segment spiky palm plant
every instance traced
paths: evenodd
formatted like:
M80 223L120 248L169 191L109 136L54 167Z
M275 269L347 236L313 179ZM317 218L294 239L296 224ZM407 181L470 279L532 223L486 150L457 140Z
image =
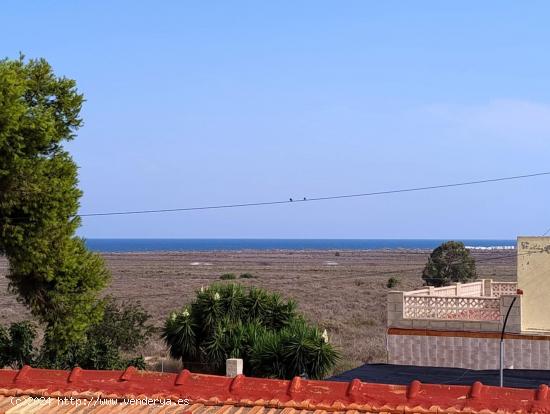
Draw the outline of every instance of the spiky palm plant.
M191 306L191 312L200 322L200 326L203 331L212 331L215 327L216 323L224 314L220 294L216 285L205 289L198 290L196 301Z
M287 372L286 377L303 376L309 376L309 356L313 351L315 347L316 329L308 326L302 321L294 321L291 325L282 330L281 335L281 351L283 359L286 363Z
M251 350L251 354L249 359L250 371L256 376L272 378L286 378L286 367L282 355L282 347L281 336L279 332L269 331L265 331L257 337L255 342Z
M181 312L173 312L166 321L161 336L169 346L170 356L175 359L189 360L198 357L198 343L197 332L199 326L195 319L195 315L193 315L189 312L188 308L184 308Z
M219 321L214 328L212 334L205 338L201 345L202 351L202 357L205 362L211 365L214 369L218 370L223 367L228 356L228 341L227 328L228 318L224 321Z
M286 376L291 377L298 375L305 375L310 378L320 379L327 375L330 370L336 363L339 359L339 355L328 341L328 335L326 338L316 326L308 325L303 318L296 318L291 325L286 328L282 331L283 353L288 371Z
M245 301L247 308L247 316L248 320L258 320L269 329L273 329L277 330L289 324L291 320L296 317L296 303L292 300L284 301L278 293L269 293L262 289L252 288L248 293Z
M217 285L215 287L220 295L222 309L226 317L227 317L232 321L241 321L246 313L245 301L246 297L245 292L242 286L238 284L226 284L221 286Z
M249 291L247 296L245 300L245 305L247 309L247 314L246 316L249 321L255 320L262 324L266 321L264 319L269 299L269 294L265 290L254 287L251 287Z
M172 313L165 323L162 336L169 347L171 356L183 361L207 363L211 370L221 372L227 357L238 357L244 359L246 375L287 378L297 375L306 375L313 378L322 378L334 365L338 357L336 351L323 338L316 327L309 326L301 316L296 313L296 302L283 300L279 294L267 292L257 288L252 288L247 291L240 285L232 284L216 284L197 292L196 300L192 304L181 311Z
M303 376L316 379L322 379L334 366L339 358L339 354L323 337L317 328L309 325L301 318L297 317L290 325L279 331L273 336L268 336L257 341L252 353L251 360L254 369L264 373L273 373L276 377L289 379L297 376Z

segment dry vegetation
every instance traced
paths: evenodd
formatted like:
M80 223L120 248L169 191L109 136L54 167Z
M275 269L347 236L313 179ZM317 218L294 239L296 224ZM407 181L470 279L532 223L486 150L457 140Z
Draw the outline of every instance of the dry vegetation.
M227 273L249 273L257 278L235 280L245 285L256 285L295 299L308 319L317 323L328 330L331 341L341 349L343 356L337 370L346 370L366 362L384 362L386 357L385 348L386 310L385 305L388 278L395 277L401 284L391 290L409 290L422 286L421 273L429 252L413 251L375 251L264 251L150 253L104 254L105 259L112 273L112 283L107 293L122 299L139 300L151 314L156 325L161 326L169 312L190 301L196 289L220 280L221 275ZM498 280L515 280L516 262L513 251L480 251L473 254L479 260L477 269L480 277ZM3 276L8 268L5 259L0 259L0 321L8 322L30 318L28 312L7 291L7 280ZM144 351L153 363L166 355L164 345L155 337Z

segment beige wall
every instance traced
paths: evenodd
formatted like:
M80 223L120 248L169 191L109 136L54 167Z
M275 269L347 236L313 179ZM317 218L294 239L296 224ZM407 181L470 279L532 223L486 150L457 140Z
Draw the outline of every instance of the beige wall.
M499 368L499 347L500 339L498 333L494 338L450 336L410 335L397 335L389 334L387 339L388 355L388 362L392 364L426 366L453 367L480 370ZM505 368L550 370L550 338L542 337L538 340L528 339L528 335L525 339L518 338L505 340L504 364Z
M550 237L518 237L517 242L517 268L518 288L524 291L523 297L521 303L521 316L522 330L550 331Z

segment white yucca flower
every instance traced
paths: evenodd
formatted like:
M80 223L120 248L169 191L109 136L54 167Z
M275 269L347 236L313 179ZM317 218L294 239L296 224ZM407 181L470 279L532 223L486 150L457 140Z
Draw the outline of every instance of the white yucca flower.
M214 300L216 300L216 301L220 299L220 296L218 292L217 291L214 295Z
M328 343L329 341L328 333L326 329L324 329L322 336L323 339L325 343Z
M170 317L171 321L175 321L176 319L176 313L174 312L173 311L170 315Z
M182 313L182 314L184 317L188 317L190 314L188 310L187 309L186 307Z

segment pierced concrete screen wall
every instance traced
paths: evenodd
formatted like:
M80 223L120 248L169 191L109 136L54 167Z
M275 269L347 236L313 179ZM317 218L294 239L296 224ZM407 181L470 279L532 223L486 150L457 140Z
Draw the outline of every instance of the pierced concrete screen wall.
M524 291L521 304L521 316L522 330L527 331L542 331L546 332L550 331L550 237L518 237L517 242L517 250L518 258L517 262L518 288Z
M521 318L520 313L522 297L516 296L517 286L516 282L494 282L489 279L483 279L479 281L467 284L457 284L449 287L439 288L431 287L410 292L394 291L389 292L387 298L387 327L392 328L414 328L447 330L501 332L505 316L515 296L516 300L510 313L506 328L506 332L521 333Z

